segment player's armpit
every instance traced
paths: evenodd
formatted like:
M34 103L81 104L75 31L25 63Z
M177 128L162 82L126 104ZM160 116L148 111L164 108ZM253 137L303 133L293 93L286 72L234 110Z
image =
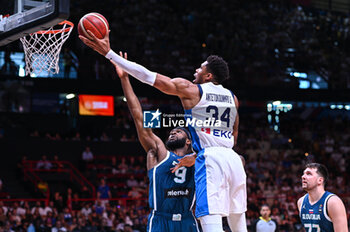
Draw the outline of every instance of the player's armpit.
M145 128L143 128L141 124L141 126L136 124L138 124L135 120L136 131L137 129L138 138L142 146L146 152L151 149L157 149L157 143L153 138L149 136L149 135L154 132L151 132L151 129Z
M333 223L334 231L337 232L348 232L347 216L346 213L345 207L341 199L337 196L333 196L329 198L327 205L328 214L331 219Z
M155 141L157 150L157 156L158 162L162 161L166 156L167 154L167 150L165 145L163 141L156 135L151 131L152 132L148 134L149 137Z
M147 135L145 139L149 140L150 141L155 145L149 148L149 150L146 150L146 147L147 145L142 144L145 141L140 141L147 153L147 170L149 170L151 169L162 161L167 155L167 150L162 140L152 132L151 133Z

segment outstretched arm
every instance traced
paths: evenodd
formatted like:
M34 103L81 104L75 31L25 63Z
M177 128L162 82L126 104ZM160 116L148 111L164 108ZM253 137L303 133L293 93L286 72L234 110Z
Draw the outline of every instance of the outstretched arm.
M141 106L139 101L133 90L128 77L128 74L121 69L121 68L114 64L118 75L121 81L123 91L127 100L127 104L133 118L138 135L139 140L141 144L147 153L150 149L157 151L157 155L166 155L166 149L164 144L159 137L154 134L150 128L143 128L143 115ZM125 52L124 57L127 58L127 54ZM123 56L123 55L120 51L120 55ZM157 157L161 159L163 157Z
M166 94L178 96L183 100L189 99L193 99L195 95L199 100L199 90L197 86L191 82L185 79L181 78L176 78L172 79L166 76L152 72L144 67L140 65L133 62L127 60L115 53L110 47L109 31L103 39L99 39L92 33L88 31L89 35L93 38L90 40L85 37L80 35L79 37L86 45L90 47L116 64L122 69L126 72L142 82L146 83L155 87Z

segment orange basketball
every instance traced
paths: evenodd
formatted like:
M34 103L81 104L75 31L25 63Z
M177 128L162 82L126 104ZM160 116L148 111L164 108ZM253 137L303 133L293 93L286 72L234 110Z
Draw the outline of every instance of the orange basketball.
M108 22L104 16L98 13L88 13L81 18L78 25L78 34L86 37L90 39L92 39L90 35L87 32L88 30L92 32L96 37L100 39L104 38L106 34L109 29L109 25Z

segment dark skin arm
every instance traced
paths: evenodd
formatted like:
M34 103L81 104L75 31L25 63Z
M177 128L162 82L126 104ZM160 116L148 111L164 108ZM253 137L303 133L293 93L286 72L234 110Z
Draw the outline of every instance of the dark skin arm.
M157 74L155 82L153 86L161 91L166 94L171 95L177 96L180 98L183 105L185 109L190 109L194 107L198 103L200 99L200 95L199 90L197 86L191 82L183 78L171 78L161 74ZM79 37L85 44L104 56L110 51L111 47L110 48L109 33L108 31L103 39L98 39L91 31L87 31L92 38L93 39L89 39L81 35Z
M116 65L114 64L118 75L121 81L123 91L127 100L127 104L134 121L138 136L140 142L144 149L148 153L147 164L147 168L150 169L154 167L158 163L166 157L167 151L165 146L162 140L157 136L153 132L150 128L143 128L143 114L140 102L134 92L129 80L128 74ZM120 51L120 55L126 59L127 59L127 55L125 52L124 56Z

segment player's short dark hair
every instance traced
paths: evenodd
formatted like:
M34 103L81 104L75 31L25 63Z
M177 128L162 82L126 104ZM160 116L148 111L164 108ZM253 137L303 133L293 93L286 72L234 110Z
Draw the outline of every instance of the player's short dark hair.
M327 167L325 165L318 163L309 163L304 167L313 169L315 168L317 173L322 177L323 177L324 181L324 185L325 187L328 181L329 175Z
M212 73L214 77L215 81L216 81L220 84L227 79L229 79L229 70L227 62L221 57L216 55L210 55L207 59L208 64L206 65L208 72Z
M260 211L263 207L267 207L270 211L270 206L267 204L262 204L260 208Z

